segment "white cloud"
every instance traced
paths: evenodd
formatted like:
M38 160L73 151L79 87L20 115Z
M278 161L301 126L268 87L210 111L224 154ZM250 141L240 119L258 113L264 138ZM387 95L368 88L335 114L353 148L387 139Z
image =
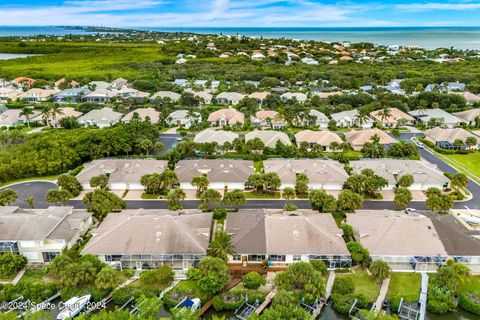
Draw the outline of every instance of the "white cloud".
M459 11L472 10L476 10L480 9L480 3L475 2L474 4L469 1L458 3L437 3L433 2L427 3L422 3L402 4L396 5L397 10L416 12L429 11L442 10Z

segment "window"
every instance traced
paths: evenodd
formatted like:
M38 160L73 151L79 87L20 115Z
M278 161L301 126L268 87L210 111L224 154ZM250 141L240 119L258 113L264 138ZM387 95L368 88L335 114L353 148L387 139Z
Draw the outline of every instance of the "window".
M44 262L49 262L53 260L56 257L60 255L60 252L42 252L42 254Z
M293 255L293 261L296 262L301 261L301 255Z
M105 260L108 262L120 261L122 256L123 255L105 255Z
M248 255L248 261L256 262L260 262L265 259L265 256L263 255Z
M241 255L234 255L233 257L233 261L241 261Z
M3 253L19 253L19 251L18 246L16 242L0 242L0 254Z
M282 262L286 261L286 256L284 255L270 255L269 258L270 261Z

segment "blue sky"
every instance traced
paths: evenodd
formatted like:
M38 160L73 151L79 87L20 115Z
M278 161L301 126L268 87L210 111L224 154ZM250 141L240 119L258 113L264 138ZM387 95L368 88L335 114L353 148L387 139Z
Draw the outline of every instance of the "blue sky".
M480 0L411 0L385 0L343 1L321 0L0 0L0 25L84 25L130 27L300 27L383 27L416 26L480 26Z

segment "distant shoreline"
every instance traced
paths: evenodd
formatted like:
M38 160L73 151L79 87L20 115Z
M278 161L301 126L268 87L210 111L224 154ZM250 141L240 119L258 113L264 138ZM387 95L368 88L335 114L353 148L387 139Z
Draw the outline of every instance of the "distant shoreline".
M480 50L480 26L452 27L448 26L444 27L416 27L412 26L408 27L237 27L139 27L125 28L82 26L48 26L18 27L0 26L0 37L15 37L42 35L54 35L63 36L71 34L76 35L102 33L154 32L182 33L228 35L242 35L250 37L260 37L268 39L277 39L281 38L330 42L365 42L386 45L415 46L423 47L427 49L446 48L454 47L465 50Z

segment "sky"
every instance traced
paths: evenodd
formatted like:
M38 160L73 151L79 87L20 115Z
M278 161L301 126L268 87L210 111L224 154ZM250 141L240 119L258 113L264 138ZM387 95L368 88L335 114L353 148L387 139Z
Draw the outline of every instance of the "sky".
M124 27L297 27L393 27L416 26L480 26L480 0L384 0L344 1L322 0L0 0L0 26L51 25L78 25Z

